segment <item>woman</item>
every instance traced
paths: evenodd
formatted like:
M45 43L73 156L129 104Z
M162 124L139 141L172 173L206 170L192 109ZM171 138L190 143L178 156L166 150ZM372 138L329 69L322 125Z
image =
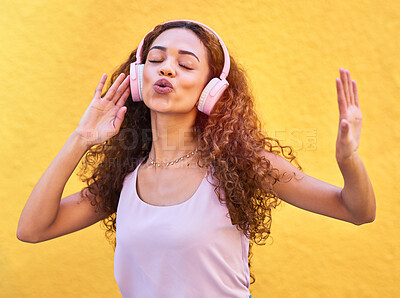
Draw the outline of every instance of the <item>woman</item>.
M304 174L297 162L290 146L282 146L276 139L265 136L253 107L253 97L248 88L244 71L229 54L221 39L211 28L193 21L175 20L155 27L114 73L108 90L101 94L106 80L106 74L101 77L93 99L76 129L38 182L28 200L21 215L17 235L21 241L40 242L76 231L103 220L109 237L116 231L115 276L123 297L249 297L251 243L263 244L270 234L271 210L280 203L280 199L306 210L359 225L375 219L375 200L373 190L364 166L357 152L361 128L361 120L356 83L352 81L347 70L340 69L340 79L336 80L340 116L339 129L336 145L336 158L345 182L343 189L329 184ZM89 186L61 200L61 195L66 182L85 153L81 177Z

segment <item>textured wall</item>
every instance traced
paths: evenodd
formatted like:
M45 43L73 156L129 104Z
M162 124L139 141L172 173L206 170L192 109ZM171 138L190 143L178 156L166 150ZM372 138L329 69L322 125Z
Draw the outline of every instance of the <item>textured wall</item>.
M359 152L369 173L377 199L377 216L374 223L358 226L308 212L286 204L274 211L272 229L273 243L254 249L253 266L257 281L250 289L254 297L399 297L399 228L398 178L400 138L398 92L400 85L399 58L400 5L397 0L377 1L150 1L76 1L72 3L58 0L10 1L2 0L0 14L0 75L1 89L0 108L1 172L0 247L0 288L2 297L121 297L113 275L113 251L98 223L84 230L53 240L33 245L18 241L15 235L20 212L35 184L77 125L91 98L102 72L111 73L137 45L145 33L162 21L178 18L194 19L208 24L221 35L233 55L247 69L257 100L257 108L269 134L294 147L306 173L335 185L343 186L342 178L335 161L335 143L338 124L335 78L339 76L339 67L347 68L358 84L360 101L364 122ZM65 188L64 196L76 192L83 186L74 174Z

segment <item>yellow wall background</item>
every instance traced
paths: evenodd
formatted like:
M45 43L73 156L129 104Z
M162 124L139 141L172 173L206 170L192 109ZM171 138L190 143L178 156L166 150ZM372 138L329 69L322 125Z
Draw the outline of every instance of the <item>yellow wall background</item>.
M38 244L29 244L17 241L16 230L20 213L35 184L77 125L90 100L103 71L110 75L137 45L144 35L158 23L177 18L193 19L207 24L219 33L235 58L247 69L257 99L256 106L269 134L294 147L306 173L322 180L343 187L343 181L335 159L335 144L339 119L335 83L340 67L347 68L358 84L360 103L364 119L359 151L372 181L377 201L377 215L374 223L359 226L308 212L285 203L273 213L272 232L273 244L254 248L253 266L257 281L250 287L253 297L400 297L399 186L398 182L400 129L399 89L400 85L399 57L400 5L397 0L375 1L203 1L66 1L55 0L11 1L2 0L0 14L0 128L1 201L0 216L0 288L2 297L121 297L113 273L113 251L98 223L82 231ZM67 185L63 197L78 191L83 185L74 174Z

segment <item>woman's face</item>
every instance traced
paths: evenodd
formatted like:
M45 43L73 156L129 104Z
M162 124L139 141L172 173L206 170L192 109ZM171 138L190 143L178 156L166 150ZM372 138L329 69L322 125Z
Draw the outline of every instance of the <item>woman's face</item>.
M176 28L163 31L153 42L150 48L145 64L143 72L143 87L142 94L144 103L152 110L168 113L187 113L196 108L197 103L201 93L206 84L209 71L207 50L195 33L190 30L181 28ZM161 79L165 79L172 85L172 89L156 86L156 82Z

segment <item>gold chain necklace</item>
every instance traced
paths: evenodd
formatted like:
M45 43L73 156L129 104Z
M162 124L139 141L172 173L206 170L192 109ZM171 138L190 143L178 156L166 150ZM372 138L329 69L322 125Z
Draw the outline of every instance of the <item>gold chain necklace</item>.
M167 167L171 165L175 164L183 160L192 156L196 153L197 153L198 149L197 148L191 152L184 155L174 160L167 162L159 162L159 163L154 161L149 154L150 163L155 167L159 167L162 165L166 165Z

